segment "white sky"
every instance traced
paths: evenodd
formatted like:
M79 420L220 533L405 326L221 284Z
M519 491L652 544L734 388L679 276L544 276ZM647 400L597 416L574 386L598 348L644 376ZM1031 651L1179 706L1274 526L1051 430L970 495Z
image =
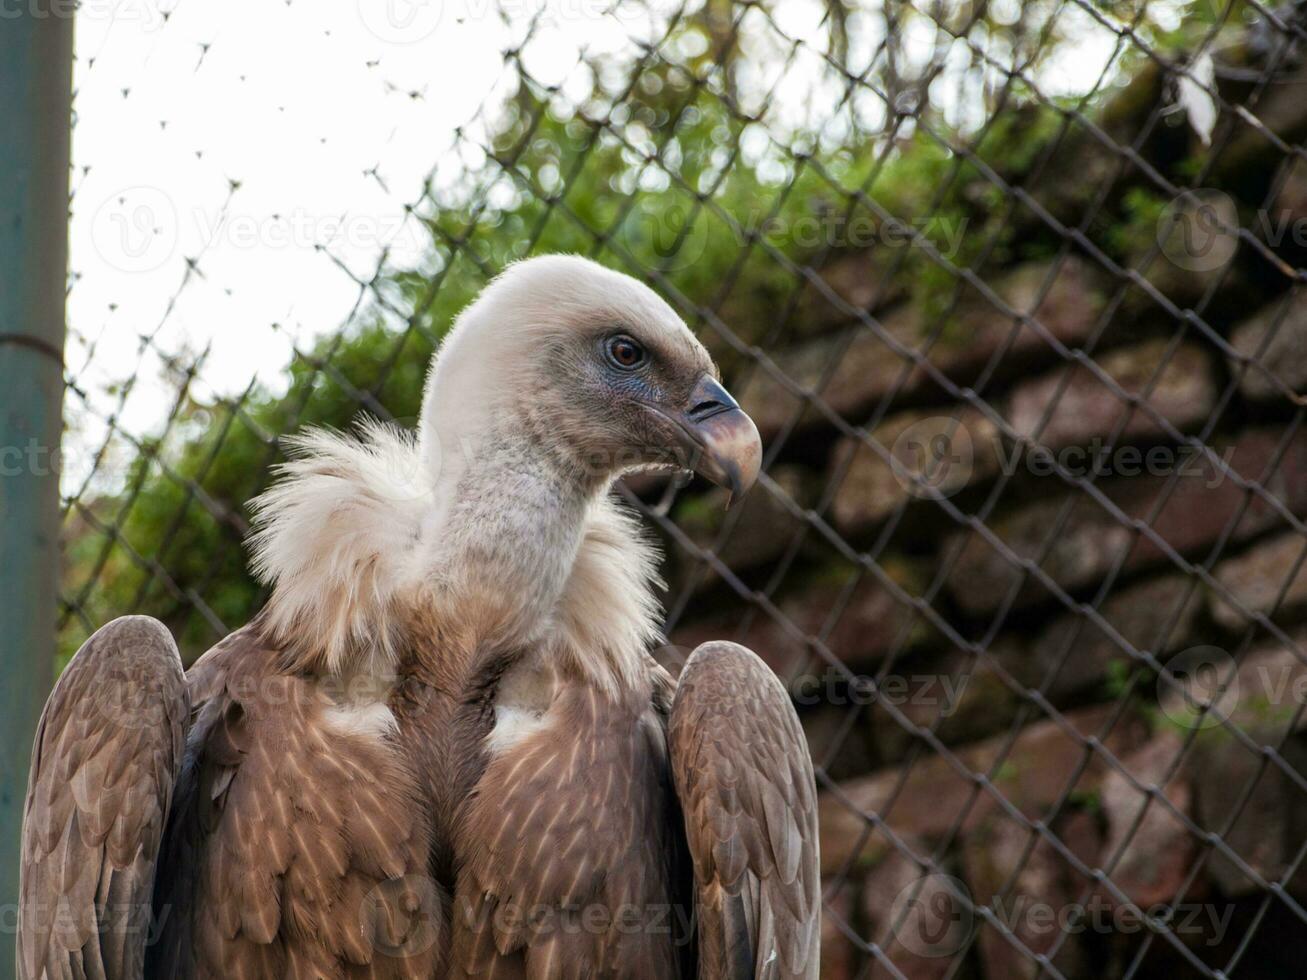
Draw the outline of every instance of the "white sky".
M157 330L157 347L174 354L210 349L194 389L199 394L240 392L256 373L275 386L296 342L336 329L347 319L360 291L333 257L363 279L372 276L384 247L398 267L415 264L425 237L403 210L420 199L423 181L438 163L449 174L461 165L450 156L455 127L474 119L483 103L497 104L505 78L503 54L527 19L508 27L485 0L358 0L84 0L77 20L73 152L68 363L97 408L90 418L75 395L68 400L78 437L66 457L66 487L79 476L78 457L98 447L103 427L93 416L110 412L115 402L102 386L140 377L118 421L133 434L154 431L170 406L173 384L160 382L162 363L152 351L141 358L138 337ZM545 81L561 81L575 66L580 43L593 51L616 50L647 30L648 18L597 16L596 0L558 0L524 58ZM187 259L199 257L198 271L185 283Z
M272 322L315 333L337 327L356 299L357 288L317 245L322 245L360 276L371 275L384 244L403 265L421 242L417 228L403 226L404 204L418 201L423 178L452 146L454 127L471 119L501 77L509 32L495 16L469 16L452 2L385 0L179 2L165 22L153 0L87 0L78 17L71 260L76 279L69 299L69 323L88 339L104 333L92 366L115 380L135 369L135 335L162 322L170 300L177 297L159 340L167 350L214 344L203 374L228 391L247 382L252 368L282 366L289 355L288 340L268 330ZM199 257L202 274L178 292L188 257Z
M547 83L585 80L576 70L579 51L632 54L635 40L660 36L644 2L615 7L606 0L83 0L76 27L75 112L68 363L97 408L90 415L72 394L68 410L77 423L66 461L65 488L75 486L104 429L95 417L114 410L104 385L140 377L119 421L133 434L156 430L175 393L154 353L139 354L138 336L156 331L159 348L182 355L211 347L193 390L197 395L240 392L256 374L275 386L295 343L340 328L358 299L358 287L331 257L368 279L385 247L397 267L416 265L425 237L403 214L438 163L437 183L457 173L464 163L451 154L457 125L478 133L478 109L496 105L512 79L505 74L503 51L520 41L532 13L543 16L523 56L532 75ZM1081 46L1074 63L1055 67L1056 89L1085 88L1110 51L1103 35ZM782 27L795 36L816 38L821 18L817 0L793 0L777 8ZM811 92L821 68L799 62L779 93L801 113L814 112ZM182 288L189 258L199 258L198 270Z

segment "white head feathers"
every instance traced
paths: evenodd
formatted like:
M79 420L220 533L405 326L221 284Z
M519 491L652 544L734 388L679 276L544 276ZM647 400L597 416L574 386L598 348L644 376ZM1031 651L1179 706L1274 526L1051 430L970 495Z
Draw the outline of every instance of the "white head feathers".
M512 429L530 411L539 377L527 382L522 343L544 344L585 318L636 320L682 344L690 334L663 301L639 283L582 259L555 256L519 263L498 279L461 315L432 364L418 432L414 438L388 424L366 421L353 436L317 430L294 438L279 482L255 501L256 530L251 540L256 575L274 587L261 626L302 668L337 674L393 674L406 653L425 639L410 635L415 623L446 614L461 618L492 590L520 606L498 628L515 639L539 645L607 688L625 688L658 633L654 554L635 521L604 492L611 474L588 488L531 456L539 439L513 436Z

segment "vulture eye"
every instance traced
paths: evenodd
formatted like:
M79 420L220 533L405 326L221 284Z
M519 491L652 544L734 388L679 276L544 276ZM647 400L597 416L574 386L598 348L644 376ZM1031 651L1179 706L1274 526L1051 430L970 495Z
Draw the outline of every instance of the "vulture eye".
M646 355L644 350L635 340L625 335L620 335L611 339L608 344L608 355L612 362L618 367L624 370L631 370L639 366L645 359Z

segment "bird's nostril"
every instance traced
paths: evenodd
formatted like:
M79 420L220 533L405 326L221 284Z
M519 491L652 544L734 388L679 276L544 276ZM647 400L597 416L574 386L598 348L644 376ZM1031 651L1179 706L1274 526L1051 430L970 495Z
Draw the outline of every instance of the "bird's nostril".
M696 421L700 421L730 407L722 402L714 399L708 399L700 402L693 406L688 413L691 419Z
M704 375L698 381L686 400L693 406L685 413L690 422L697 424L702 423L715 416L739 407L731 396L712 376Z

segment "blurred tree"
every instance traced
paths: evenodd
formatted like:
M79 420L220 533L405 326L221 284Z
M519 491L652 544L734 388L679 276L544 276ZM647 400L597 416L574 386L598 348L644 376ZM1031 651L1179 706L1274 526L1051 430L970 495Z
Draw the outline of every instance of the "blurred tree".
M424 370L445 329L495 272L512 261L538 252L577 252L647 278L675 304L730 366L731 349L704 320L709 311L745 345L801 334L803 324L778 325L777 316L804 286L790 264L821 266L848 249L889 249L878 233L888 213L926 239L969 229L952 262L964 266L983 250L988 263L1007 261L1006 227L989 226L996 190L953 146L970 145L972 154L1015 181L1056 137L1061 116L1037 99L993 96L976 112L928 102L944 64L960 86L997 71L954 37L978 36L1013 63L1036 64L1055 46L1051 4L937 3L928 12L898 0L874 11L825 0L828 57L802 84L835 87L834 114L807 120L788 102L739 92L744 79L783 81L782 63L750 64L748 49L778 44L768 17L754 17L748 44L740 39L747 11L725 0L709 0L675 28L646 65L597 57L586 63L594 82L579 101L535 82L520 64L521 83L499 112L483 144L463 133L483 161L433 185L415 214L430 234L429 256L418 268L384 271L373 285L371 307L293 358L285 392L255 386L240 399L183 399L165 434L141 446L122 481L79 498L67 517L63 657L71 654L92 627L126 611L156 615L172 628L189 657L204 649L225 626L244 623L262 601L242 550L250 498L267 487L280 454L279 438L309 424L348 428L362 410L410 424L419 411ZM910 301L928 302L953 280L922 248L893 256ZM886 126L866 125L865 87L892 99L879 107ZM893 101L916 87L910 108ZM935 39L926 46L905 43L908 36ZM954 49L968 52L956 66L949 58Z

